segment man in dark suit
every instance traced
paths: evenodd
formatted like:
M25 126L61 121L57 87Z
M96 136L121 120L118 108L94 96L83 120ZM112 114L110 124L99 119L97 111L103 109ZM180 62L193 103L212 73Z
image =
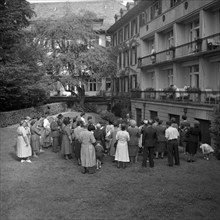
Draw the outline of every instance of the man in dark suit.
M156 129L152 126L153 124L153 120L150 119L148 122L148 125L145 125L143 128L142 142L143 150L143 158L142 167L146 167L147 165L147 155L149 152L149 159L150 167L154 167L154 163L153 159L154 155L154 149L156 144L157 138Z

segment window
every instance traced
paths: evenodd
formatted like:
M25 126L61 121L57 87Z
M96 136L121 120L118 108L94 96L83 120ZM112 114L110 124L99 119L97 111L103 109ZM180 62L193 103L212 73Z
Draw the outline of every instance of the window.
M88 91L96 91L96 79L91 79L89 80L88 81Z
M146 14L147 13L143 12L139 15L139 26L141 27L145 25L147 20L146 18Z
M89 79L87 82L88 88L87 86L89 92L90 91L96 91L100 90L101 86L101 79L96 79L98 80L94 79Z
M133 36L138 32L137 19L136 17L133 21L132 19L131 26L131 36Z
M157 116L158 118L158 112L156 111L150 111L150 119L154 120Z
M122 66L122 53L119 53L118 58L118 60L119 70Z
M130 28L129 24L125 26L124 31L124 40L125 40L129 39L130 35Z
M113 46L117 46L117 34L116 32L113 36Z
M190 29L189 34L189 42L190 42L194 41L200 37L199 31L200 33L200 27L199 20L196 20L194 21L193 22L189 24ZM195 42L190 44L189 45L189 52L192 52L196 50L197 49L196 46L197 46Z
M199 65L194 65L189 67L190 81L190 87L200 88L199 87Z
M177 4L183 0L171 0L170 3L171 3L170 6L171 7L175 6Z
M118 34L118 44L122 43L123 41L123 29L121 29Z
M169 69L167 70L168 82L168 86L173 85L173 69Z
M136 65L137 63L137 47L132 47L130 53L131 53L130 60L130 64L132 65Z
M111 78L106 78L106 91L111 91Z
M129 54L127 49L124 53L124 67L128 67L129 63Z
M138 88L137 87L137 75L131 75L130 78L130 89Z
M173 45L174 47L174 43L173 30L167 33L167 39L166 43L167 45L167 49L170 49ZM174 52L170 50L168 52L167 50L167 55L170 55Z
M168 31L167 38L167 44L168 48L171 48L169 47L174 46L174 41L173 30L169 32Z
M161 14L162 10L161 5L161 1L159 0L155 2L151 7L151 20L155 18L159 15Z
M151 83L151 87L154 87L155 77L155 73L154 72L150 72L150 77Z

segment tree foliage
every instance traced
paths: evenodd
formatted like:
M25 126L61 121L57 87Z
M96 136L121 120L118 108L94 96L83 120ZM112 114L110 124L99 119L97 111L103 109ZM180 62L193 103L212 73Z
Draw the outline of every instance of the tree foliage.
M29 19L34 15L34 11L31 10L30 5L26 0L4 0L0 2L0 97L1 105L0 110L11 110L18 109L35 105L46 100L48 96L46 91L46 87L48 80L46 80L39 64L44 59L42 51L37 43L33 41L33 35L26 31L29 24Z
M216 151L216 153L219 160L220 158L220 103L214 110L214 118L211 123L211 127L210 130L212 138L213 138Z
M97 18L96 14L88 11L82 11L78 14L70 14L68 11L62 18L55 20L49 19L36 22L33 28L38 41L45 49L46 58L44 60L43 65L49 74L51 74L51 78L56 81L60 81L66 90L71 92L74 96L78 97L82 105L85 97L85 86L86 80L93 78L97 79L101 77L108 76L108 77L114 73L116 68L116 55L106 48L99 45L96 41L99 33L93 29L93 23Z

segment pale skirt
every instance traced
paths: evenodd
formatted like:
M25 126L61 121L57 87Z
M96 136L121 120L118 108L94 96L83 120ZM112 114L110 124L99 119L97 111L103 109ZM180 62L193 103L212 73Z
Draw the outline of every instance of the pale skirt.
M24 140L23 136L18 136L17 139L17 155L19 158L23 158L30 157L32 154L32 150L30 145L27 146Z
M118 141L117 148L116 146L115 159L117 161L124 162L128 162L130 161L129 158L128 146L127 142L124 142Z
M84 167L92 167L96 165L96 155L94 146L91 144L87 145L83 144L81 146L81 165Z

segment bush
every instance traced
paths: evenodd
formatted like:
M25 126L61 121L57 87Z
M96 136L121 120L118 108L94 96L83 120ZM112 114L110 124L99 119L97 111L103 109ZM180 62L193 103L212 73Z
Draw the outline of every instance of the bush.
M113 113L107 111L103 111L105 112L101 112L100 115L102 119L110 122L113 122L118 119L117 118Z
M215 152L217 159L220 159L220 103L214 110L214 118L211 122L211 126L210 130L211 136L212 137L214 142Z
M117 117L126 118L126 114L129 113L130 113L129 106L129 102L130 104L129 100L125 100L125 101L117 103L113 106L112 111Z

